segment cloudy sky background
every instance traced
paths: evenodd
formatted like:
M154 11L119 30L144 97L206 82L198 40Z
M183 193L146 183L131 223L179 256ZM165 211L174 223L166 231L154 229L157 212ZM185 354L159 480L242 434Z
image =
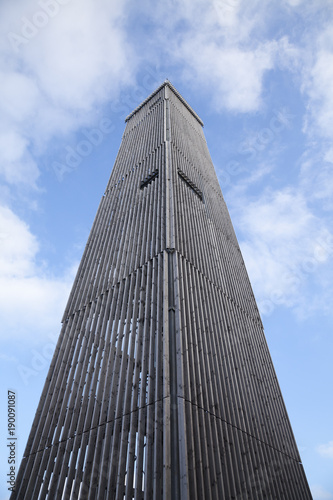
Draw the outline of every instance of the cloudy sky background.
M0 295L1 387L0 500L7 499L6 401L8 388L18 392L18 461L21 458L59 331L61 317L95 214L119 148L126 115L168 77L204 121L207 141L236 231L265 326L266 335L300 452L315 500L333 499L332 355L333 201L333 2L329 0L249 0L165 0L161 2L125 0L40 0L1 0L0 9Z

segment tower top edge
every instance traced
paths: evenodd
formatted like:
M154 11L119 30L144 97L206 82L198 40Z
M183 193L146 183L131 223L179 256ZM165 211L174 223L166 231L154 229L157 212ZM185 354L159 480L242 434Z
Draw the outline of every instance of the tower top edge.
M125 122L128 122L140 109L156 95L159 91L165 87L169 87L169 88L178 98L193 116L195 117L202 127L205 126L203 122L197 114L187 102L176 89L171 83L169 80L166 80L153 92L138 106L125 118Z

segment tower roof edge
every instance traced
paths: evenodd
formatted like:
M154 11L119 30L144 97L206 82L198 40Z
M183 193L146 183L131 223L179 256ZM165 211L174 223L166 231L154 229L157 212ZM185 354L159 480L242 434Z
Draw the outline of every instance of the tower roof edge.
M138 106L125 118L125 122L128 122L132 117L134 115L148 102L163 88L167 86L169 87L171 91L175 94L188 110L191 114L195 117L202 127L205 126L203 122L197 114L187 102L176 89L171 83L170 81L166 79L157 89L153 92Z

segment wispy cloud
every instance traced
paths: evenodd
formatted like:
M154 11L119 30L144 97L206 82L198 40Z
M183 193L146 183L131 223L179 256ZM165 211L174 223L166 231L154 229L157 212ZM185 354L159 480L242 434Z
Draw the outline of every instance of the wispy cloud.
M328 443L317 446L316 450L322 457L327 458L333 458L333 441L328 442Z
M318 485L315 485L311 487L311 490L313 497L314 500L329 500L333 499L333 495L322 487Z
M321 272L328 273L333 256L333 239L324 222L314 215L308 205L305 198L296 190L286 188L282 190L268 190L254 201L243 197L241 203L242 207L247 206L246 210L240 209L238 204L233 209L234 220L242 231L240 242L246 264L262 314L269 314L278 304L295 309L301 316L311 313L312 308L316 306L327 312L326 301L314 301L316 294L306 294L306 288L315 281L320 280ZM325 289L320 286L316 293L325 293Z
M145 15L159 25L161 19L163 19L163 29L156 29L153 34L158 47L166 51L168 58L172 58L173 64L177 63L183 78L187 83L191 82L192 88L203 89L210 96L212 105L219 111L252 112L261 108L264 78L269 70L274 68L278 61L295 59L295 51L286 36L270 40L262 35L265 24L266 7L257 1L249 3L242 0L215 0L209 4L202 0L180 2L173 0L167 0L161 4L157 4L153 9L147 8Z
M70 291L70 287L74 277L75 268L67 269L63 276L58 277L50 276L47 270L42 266L36 264L39 247L38 241L27 225L8 208L0 206L0 295L1 335L2 339L7 338L16 339L20 338L26 341L33 340L27 336L32 334L34 339L48 331L52 331L60 326L59 319L60 318Z
M49 3L20 0L10 7L2 3L0 9L0 29L2 34L0 44L1 61L0 66L0 90L2 97L0 105L0 174L10 184L24 183L35 187L40 171L36 158L46 150L50 140L74 132L80 127L92 122L98 106L118 96L120 88L129 82L135 66L122 22L122 17L127 2L102 1L97 4L91 0L60 2L54 2L56 15L48 13L43 6ZM21 42L13 42L15 34ZM42 22L46 15L49 21Z
M317 204L323 211L328 213L333 210L333 201L332 197L333 187L333 148L325 144L321 143L317 146L315 145L304 153L301 160L300 179L301 188L308 198L308 199Z
M273 56L274 48L270 43L264 44L253 50L245 50L236 46L230 47L206 39L198 34L193 38L184 40L179 48L184 60L188 62L187 73L187 79L192 79L200 85L208 86L214 89L213 102L217 109L244 112L255 111L260 107L261 101L263 78L265 72L273 67Z
M320 135L331 138L333 134L333 91L332 87L333 69L333 36L331 26L322 31L318 32L314 42L313 41L312 57L308 63L304 68L302 89L308 100L308 114L305 123L305 131L310 134Z

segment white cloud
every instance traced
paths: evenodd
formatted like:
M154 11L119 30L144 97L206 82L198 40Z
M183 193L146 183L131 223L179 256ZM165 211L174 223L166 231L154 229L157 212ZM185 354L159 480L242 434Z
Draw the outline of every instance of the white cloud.
M333 458L333 441L330 441L330 442L320 445L316 448L316 451L322 456L326 458Z
M35 237L31 234L27 225L23 222L7 207L0 207L0 236L1 240L0 261L0 274L2 278L10 276L15 277L30 276L34 271L33 259L38 250L38 244Z
M299 71L302 69L303 59L303 55L302 51L298 45L291 43L287 36L284 36L279 39L276 52L277 64L278 67L283 70L287 70L293 72Z
M262 106L262 98L265 75L274 68L296 72L302 71L304 54L297 44L290 41L287 35L267 37L267 26L278 5L271 5L270 10L266 4L257 1L247 2L240 0L214 0L210 7L202 0L182 2L176 13L172 0L163 3L163 15L167 20L167 33L158 33L158 37L164 37L165 43L173 57L178 59L183 65L183 77L194 85L209 89L215 109L239 112L255 112ZM290 2L293 8L301 2ZM160 7L156 12L161 12Z
M326 211L333 210L333 204L332 196L333 188L333 148L327 148L325 144L324 145L307 151L303 156L301 165L300 176L301 186L303 191L311 201L320 202L320 207Z
M36 109L38 104L39 90L32 78L16 71L7 71L3 69L1 73L0 84L0 90L3 97L6 97L1 100L1 108L2 120L9 119L16 123L20 123L30 118Z
M62 313L66 303L73 280L75 269L68 269L63 277L48 276L43 268L36 266L36 258L39 248L38 240L31 232L28 226L13 213L9 208L0 206L0 314L2 319L1 324L1 338L19 338L29 341L26 335L33 333L34 338L59 328Z
M103 1L98 3L88 0L82 2L72 1L57 17L47 28L38 34L38 43L32 40L26 48L25 62L37 78L38 82L50 101L58 106L73 109L89 111L92 105L111 97L119 87L130 75L130 70L126 57L130 52L121 25L122 4L114 1L110 2Z
M154 34L158 47L163 46L171 58L181 66L183 78L194 87L204 87L211 96L215 108L219 110L228 110L236 112L250 112L258 110L262 104L261 99L265 74L275 66L277 54L292 50L286 38L282 42L274 40L270 41L261 36L266 12L266 6L256 1L249 3L242 0L215 0L209 4L203 0L178 2L174 0L167 0L161 4L157 4L153 11L147 9L147 15L158 22L163 18L163 29L157 30ZM255 32L255 37L251 36Z
M214 89L214 103L219 110L226 109L233 111L247 112L256 110L260 107L261 99L263 76L265 72L273 67L273 55L274 49L271 44L265 44L254 50L245 50L238 47L230 47L205 40L198 35L193 38L187 38L180 47L183 57L191 67L190 78L194 78L199 84L208 86Z
M35 186L40 173L37 165L35 161L28 150L29 146L29 141L24 137L23 133L18 133L13 130L4 130L0 135L0 156L1 160L0 165L0 173L7 182L11 184L16 184L27 183L33 187Z
M322 163L326 170L329 163L332 170L333 158L332 149L331 145L333 137L333 89L332 85L333 75L333 36L331 28L331 16L327 12L326 27L322 25L316 26L316 30L309 41L306 37L303 48L303 64L300 71L301 83L301 89L306 101L306 111L303 130L307 134L309 141L309 150L308 155L310 159L307 166L312 163L313 172L308 168L307 170L312 178L317 172L321 174L320 183L316 185L320 194L322 191L320 184L325 184L328 180L330 187L332 183L331 171L328 176L322 173Z
M97 3L91 0L60 2L53 0L53 14L42 6L51 3L20 0L14 5L0 4L0 30L1 34L0 49L0 92L2 97L0 105L0 173L7 182L13 184L24 183L35 187L39 172L36 157L47 150L50 139L63 136L93 121L99 105L118 97L120 88L129 82L135 66L122 24L122 16L127 3L103 0Z
M260 238L265 237L270 244L274 243L278 240L282 241L283 245L286 241L298 241L299 239L312 224L314 217L307 211L304 200L298 195L286 189L285 191L270 192L266 193L264 197L252 203L244 213L244 223L249 231ZM312 234L309 239L312 240Z
M311 309L315 307L323 311L326 303L316 299L316 295L325 293L321 286L310 293L306 292L307 284L314 280L318 282L322 279L321 274L322 266L328 273L328 266L333 254L332 238L323 221L314 216L301 193L287 189L278 191L268 191L255 201L250 201L243 198L240 203L247 210L233 209L234 221L243 233L240 243L246 265L262 314L269 314L278 304L294 308L300 316L310 313Z
M17 358L13 356L10 356L6 354L2 353L0 353L0 359L1 359L6 362L11 362L11 363L13 362L17 363Z
M329 500L333 499L333 494L329 492L322 487L318 485L315 485L311 487L311 491L313 496L313 500Z
M286 3L292 6L293 7L297 6L301 4L303 0L286 0Z
M309 72L307 83L305 85L305 89L309 99L309 104L310 116L306 124L306 130L313 132L314 127L319 128L319 132L326 137L332 137L333 123L333 90L332 86L333 74L333 52L327 48L321 48L317 54L315 63Z
M213 5L215 9L215 13L217 16L216 20L220 26L229 27L229 28L236 24L239 13L241 6L241 0L213 0Z

